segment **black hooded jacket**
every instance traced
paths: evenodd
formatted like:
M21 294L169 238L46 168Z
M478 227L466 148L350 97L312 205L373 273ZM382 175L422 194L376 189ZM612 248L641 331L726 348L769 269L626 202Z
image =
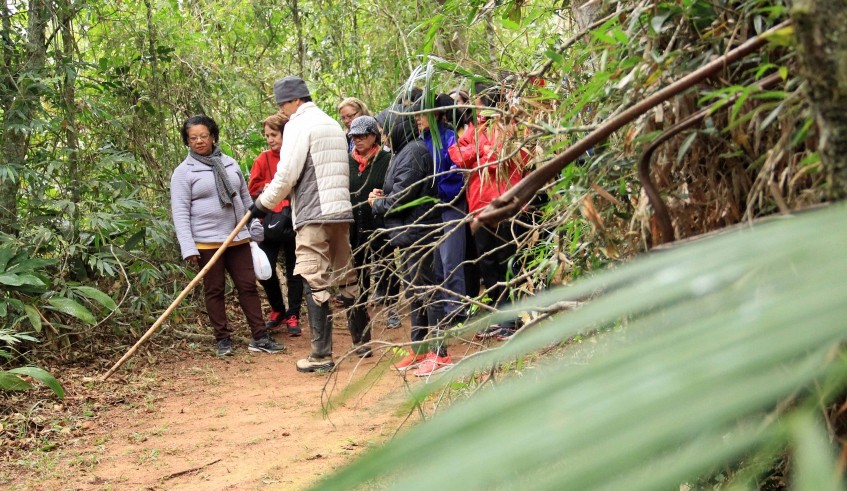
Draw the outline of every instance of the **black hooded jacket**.
M405 247L416 243L426 236L434 236L438 226L438 214L433 211L433 206L437 199L437 190L433 173L432 157L423 141L417 138L417 130L413 117L389 113L385 119L384 130L388 135L393 155L383 186L384 198L375 200L373 206L373 213L384 217L385 227L389 229L391 244L398 247ZM400 209L404 205L424 197L433 197L431 201Z

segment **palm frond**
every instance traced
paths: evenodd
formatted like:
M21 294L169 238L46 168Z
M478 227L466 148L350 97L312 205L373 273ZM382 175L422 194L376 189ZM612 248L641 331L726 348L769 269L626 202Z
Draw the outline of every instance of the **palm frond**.
M816 420L820 406L847 384L847 362L839 346L847 337L847 291L843 288L847 267L842 255L847 246L847 206L838 207L783 219L654 254L573 285L538 296L518 308L539 309L567 300L592 298L583 308L534 325L498 350L471 359L445 376L420 387L414 397L423 397L445 387L450 381L518 358L581 333L602 329L604 344L588 365L574 365L566 355L550 357L423 423L317 485L317 489L346 489L375 480L392 488L408 490L429 488L462 489L665 489L726 465L736 465L750 455L765 459L787 447L797 452L797 489L842 489L829 443Z

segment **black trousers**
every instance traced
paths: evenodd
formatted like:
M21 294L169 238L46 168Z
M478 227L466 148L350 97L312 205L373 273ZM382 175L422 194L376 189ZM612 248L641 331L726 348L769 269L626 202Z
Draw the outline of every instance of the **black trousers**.
M259 280L265 291L270 305L274 312L284 313L285 318L295 314L299 317L302 305L304 288L302 277L293 273L296 260L295 253L295 242L293 238L291 240L275 241L265 240L258 245L264 251L268 258L273 271L272 276L266 280ZM281 252L282 254L284 272L286 277L288 306L286 310L276 266Z

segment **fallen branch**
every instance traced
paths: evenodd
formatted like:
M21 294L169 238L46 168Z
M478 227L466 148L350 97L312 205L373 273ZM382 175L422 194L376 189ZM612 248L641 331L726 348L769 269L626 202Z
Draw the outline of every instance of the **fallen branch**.
M160 479L161 481L165 481L191 473L198 471L204 468L208 467L223 460L221 459L216 460L200 466L181 471L170 474Z

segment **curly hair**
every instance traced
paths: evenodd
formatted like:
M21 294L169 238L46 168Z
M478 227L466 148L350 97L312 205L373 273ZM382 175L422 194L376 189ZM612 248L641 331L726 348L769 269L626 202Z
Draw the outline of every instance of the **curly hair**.
M200 114L189 117L183 124L180 130L183 143L187 146L188 144L188 131L190 127L201 125L208 127L209 132L213 139L213 143L217 144L219 137L219 128L215 120L208 116L203 114Z

